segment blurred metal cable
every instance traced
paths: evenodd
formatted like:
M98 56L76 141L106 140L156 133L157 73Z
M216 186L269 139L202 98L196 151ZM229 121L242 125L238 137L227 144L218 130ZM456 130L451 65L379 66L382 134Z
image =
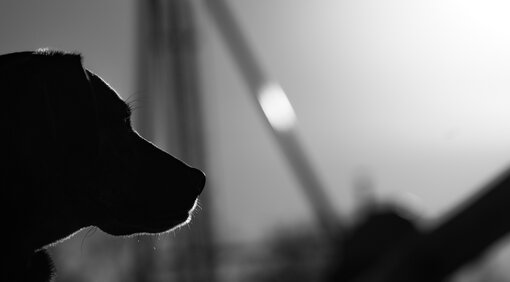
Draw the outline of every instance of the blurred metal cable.
M326 234L333 238L337 237L341 224L339 216L335 211L331 202L326 194L326 190L313 167L300 142L295 128L297 120L293 109L286 95L281 87L269 77L259 64L249 44L243 34L231 10L223 0L204 0L203 2L221 34L248 87L248 88L266 121L296 177L315 214L318 221Z
M146 0L138 2L139 21L138 26L138 86L137 101L135 101L137 128L142 134L173 155L194 166L205 170L205 159L201 101L196 57L195 34L193 15L189 1L183 0ZM158 245L155 253L151 248L138 248L138 264L141 268L137 270L138 281L178 281L182 282L195 281L215 281L211 224L211 210L208 206L209 200L207 187L200 197L203 210L194 218L191 228L184 228L178 231L178 235L158 238L156 242L151 241L146 244ZM144 253L142 249L150 251Z

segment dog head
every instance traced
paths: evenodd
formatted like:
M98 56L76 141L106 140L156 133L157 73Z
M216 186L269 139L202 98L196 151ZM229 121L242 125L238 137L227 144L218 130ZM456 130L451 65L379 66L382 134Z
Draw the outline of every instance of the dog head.
M81 228L94 225L113 235L128 235L138 233L159 233L173 228L188 221L205 183L204 174L166 153L144 139L131 127L129 107L103 80L83 67L80 55L46 51L16 53L0 56L0 85L5 109L2 114L0 153L4 156L1 161L4 168L0 175L4 199L9 199L8 208L13 213L20 232L36 229L38 236L36 246L40 247L65 237Z

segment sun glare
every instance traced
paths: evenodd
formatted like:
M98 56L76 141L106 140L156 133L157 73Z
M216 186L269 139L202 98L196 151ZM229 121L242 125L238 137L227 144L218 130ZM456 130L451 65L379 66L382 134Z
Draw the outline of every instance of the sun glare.
M296 116L294 111L286 95L283 90L279 85L272 83L263 86L260 90L258 94L258 99L264 113L273 128L280 131L286 131L290 129L295 125L296 121Z

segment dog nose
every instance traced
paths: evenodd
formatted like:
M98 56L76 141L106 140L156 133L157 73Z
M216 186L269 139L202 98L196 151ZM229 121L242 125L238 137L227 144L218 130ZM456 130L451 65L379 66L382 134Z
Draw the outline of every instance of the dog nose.
M191 176L193 180L194 186L194 188L196 188L199 195L203 190L205 185L206 180L206 176L205 175L202 171L198 169L192 168L191 172Z

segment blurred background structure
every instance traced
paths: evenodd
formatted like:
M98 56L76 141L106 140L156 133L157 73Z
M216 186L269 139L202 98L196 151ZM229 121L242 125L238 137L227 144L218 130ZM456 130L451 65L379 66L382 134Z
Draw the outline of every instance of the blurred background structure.
M433 225L504 169L510 162L510 52L510 4L500 1L425 1L303 1L281 0L265 1L227 0L259 64L284 88L299 120L297 132L336 212L354 220L360 207L371 201L388 202L402 200L418 210L425 225ZM171 233L155 237L113 238L99 231L87 230L52 249L63 281L319 281L330 256L331 249L318 232L312 209L256 106L229 50L202 0L143 1L127 0L46 0L5 0L0 2L0 53L48 47L77 51L83 54L85 65L100 75L127 100L134 102L137 130L167 151L205 170L208 180L200 211L191 225ZM478 261L453 276L452 281L510 281L510 271L504 267L510 261L510 252L503 239Z

